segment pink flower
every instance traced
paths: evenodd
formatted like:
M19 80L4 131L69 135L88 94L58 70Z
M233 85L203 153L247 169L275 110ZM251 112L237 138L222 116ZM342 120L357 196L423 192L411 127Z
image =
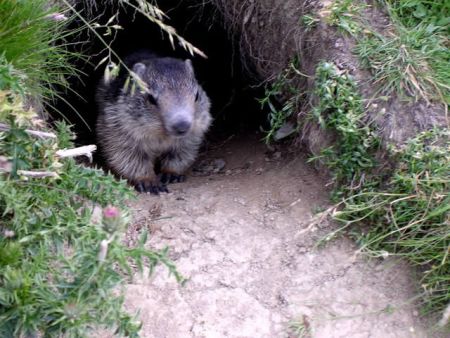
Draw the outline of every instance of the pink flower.
M11 230L5 230L4 233L4 237L6 238L10 238L15 236L15 232Z
M117 218L120 216L120 211L117 207L111 206L109 205L103 209L103 214L104 218L108 219L112 219Z
M103 209L103 220L102 224L104 230L111 234L117 231L119 231L123 230L124 221L121 216L120 209L114 206L109 205Z

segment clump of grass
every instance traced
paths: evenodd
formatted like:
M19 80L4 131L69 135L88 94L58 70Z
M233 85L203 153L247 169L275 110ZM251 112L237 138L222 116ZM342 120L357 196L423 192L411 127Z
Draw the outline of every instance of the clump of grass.
M56 94L55 85L66 87L65 77L75 75L79 72L70 64L69 60L80 55L69 53L65 40L68 34L74 33L64 29L67 19L62 12L61 8L51 4L48 0L25 1L3 0L0 4L0 58L5 60L14 67L15 71L21 74L23 84L27 89L27 94L40 99L44 98L50 101Z
M388 0L381 2L389 4L392 12L406 27L414 28L418 25L426 24L433 31L435 27L445 33L449 31L450 17L450 3L443 1L413 0Z
M363 65L370 70L373 76L373 83L378 86L379 90L375 95L382 95L389 96L396 94L403 99L407 98L415 100L422 99L427 101L436 100L448 105L450 101L450 78L448 71L450 67L448 29L450 7L446 2L434 2L419 0L396 0L380 1L390 18L391 24L383 33L371 28L363 13L367 5L347 0L340 0L332 3L325 12L329 14L325 18L327 22L354 37L356 44L355 52L359 57Z
M73 159L62 159L56 154L56 150L71 147L72 134L64 123L58 124L57 137L39 138L31 135L25 130L42 123L33 111L24 109L20 93L12 89L19 85L19 80L10 74L0 79L0 121L4 130L0 134L0 212L2 216L0 226L0 337L40 336L51 337L85 337L93 327L105 326L114 329L118 335L137 337L140 325L136 319L123 310L123 291L119 288L134 274L135 267L142 269L145 264L152 270L157 263L162 262L181 280L174 267L167 257L167 250L155 252L144 248L148 236L144 231L136 247L126 247L120 239L129 215L124 200L134 197L134 193L125 183L102 171L77 165ZM49 174L40 178L33 178L28 172Z
M342 31L348 33L354 37L362 31L362 28L359 21L360 16L360 12L366 5L361 2L357 2L350 0L339 0L331 3L328 10L329 14L326 18L327 22L331 25L336 26Z
M320 19L310 14L305 14L300 18L299 23L305 27L305 31L307 32L311 30L313 28L317 26L317 25L320 21Z
M378 140L374 132L364 119L364 112L361 97L358 93L357 86L351 76L344 71L340 71L333 63L323 62L318 65L316 72L314 94L318 102L313 108L312 113L322 128L332 130L336 135L336 141L334 145L322 150L321 154L310 160L321 160L333 173L333 180L337 187L343 184L348 184L351 190L354 185L361 185L364 178L364 173L375 166L373 154L378 145ZM341 194L338 187L335 193Z
M426 59L428 63L430 74L425 74L424 80L431 86L431 90L438 94L440 99L444 101L448 105L450 102L450 78L449 74L450 64L449 36L450 30L450 3L446 1L406 0L387 0L382 2L387 8L392 19L400 30L403 36L409 36L410 43L406 44L416 53L421 53L421 59Z
M65 47L64 36L71 33L64 29L61 22L53 20L51 14L58 15L46 0L30 1L0 1L0 215L0 337L89 337L97 327L109 327L119 336L137 337L141 324L123 309L123 286L137 270L147 266L151 272L156 264L163 263L178 280L182 279L167 257L167 250L153 251L146 248L147 233L143 232L135 248L124 246L121 239L129 218L125 201L136 195L125 183L99 170L80 166L72 159L63 159L56 153L60 149L72 147L73 136L65 123L58 123L56 134L31 134L29 130L42 128L45 124L33 109L23 104L31 96L49 98L57 94L53 86L64 82L64 77L73 74Z
M450 98L449 94L450 84L448 73L450 66L448 55L449 51L445 45L446 41L443 37L429 30L426 25L418 25L412 30L396 24L396 28L388 37L375 32L363 36L359 39L355 51L359 56L363 64L371 70L374 82L380 89L377 93L388 96L397 93L402 97L408 96L416 99L421 98L428 100L435 98L444 101Z
M289 328L292 333L292 335L298 338L306 338L311 337L311 331L310 324L308 320L307 316L303 315L300 319L289 322Z
M312 160L320 160L330 169L335 183L334 196L340 200L332 217L345 225L327 236L327 240L344 229L351 228L361 246L360 250L374 257L401 256L423 269L421 284L423 288L423 298L428 310L440 310L448 304L450 297L450 155L450 133L448 129L423 132L402 146L388 148L389 156L397 166L380 175L375 175L372 170L376 168L375 155L379 141L375 133L367 122L363 120L364 110L355 82L343 71L338 70L333 64L322 62L317 69L314 95L318 99L311 113L323 128L334 131L336 138L335 145L326 149ZM358 225L364 225L363 231Z
M423 270L421 284L424 290L424 298L427 309L436 311L448 304L450 297L450 200L450 132L446 130L434 130L421 133L403 146L390 150L398 165L388 180L384 181L380 179L374 184L362 187L358 192L342 200L342 210L335 213L334 218L346 226L364 224L365 232L355 231L362 251L373 257L399 256L404 257Z
M264 140L267 144L275 140L278 140L277 133L289 120L299 108L301 101L304 96L298 89L295 81L298 80L298 75L303 76L298 69L298 65L299 61L296 57L289 65L277 78L274 82L265 88L265 96L258 100L262 108L267 106L270 111L268 117L270 128L266 133ZM293 127L290 132L292 134L297 130ZM285 102L282 104L279 102Z

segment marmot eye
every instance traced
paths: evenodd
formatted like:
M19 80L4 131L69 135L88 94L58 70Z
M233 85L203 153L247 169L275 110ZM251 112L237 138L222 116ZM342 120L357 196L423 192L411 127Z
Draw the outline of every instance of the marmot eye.
M195 98L195 102L197 102L199 98L199 93L197 90Z
M153 105L157 105L157 101L155 97L152 95L148 93L146 95L146 99L149 100L147 101Z

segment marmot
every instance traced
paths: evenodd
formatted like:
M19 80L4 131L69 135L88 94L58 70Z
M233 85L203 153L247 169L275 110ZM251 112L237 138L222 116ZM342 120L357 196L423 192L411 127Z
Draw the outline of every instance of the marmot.
M200 145L211 123L210 100L196 79L191 61L159 56L148 52L138 52L125 59L125 64L140 80L133 79L123 68L117 77L109 81L105 79L98 86L96 96L99 112L96 128L97 139L101 153L108 167L116 174L125 178L140 192L149 192L155 194L168 191L165 183L183 180L185 172L195 159Z

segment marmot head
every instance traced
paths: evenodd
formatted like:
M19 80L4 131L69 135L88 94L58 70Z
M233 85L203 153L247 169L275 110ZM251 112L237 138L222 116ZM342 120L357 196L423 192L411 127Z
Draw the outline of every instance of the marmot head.
M179 137L185 135L191 130L204 94L196 80L192 64L190 60L182 60L166 57L168 58L154 58L138 62L133 65L131 70L136 74L143 83L140 87L140 94L144 101L144 107L148 108L149 114L158 114L164 128L167 133L172 136Z

